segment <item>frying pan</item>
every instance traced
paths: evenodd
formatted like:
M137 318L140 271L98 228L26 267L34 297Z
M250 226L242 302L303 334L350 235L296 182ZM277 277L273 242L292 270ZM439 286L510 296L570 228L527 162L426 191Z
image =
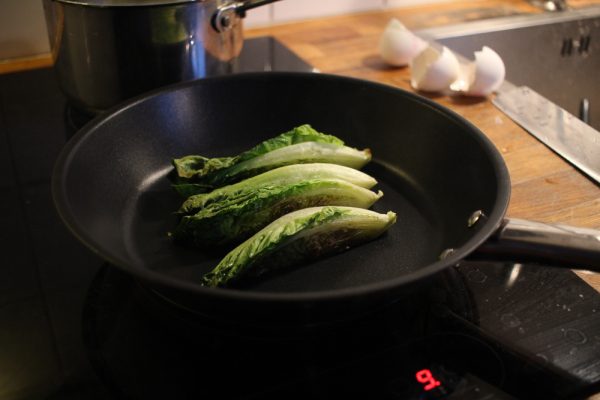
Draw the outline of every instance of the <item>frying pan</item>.
M111 264L130 273L161 296L194 311L218 317L270 322L299 320L318 321L341 317L414 293L434 275L469 256L543 261L570 267L600 268L600 235L597 231L508 220L504 218L509 200L510 183L507 169L495 147L479 130L459 115L423 97L382 84L332 75L293 73L255 73L205 79L162 89L137 98L92 121L67 144L57 162L53 177L53 195L59 214L76 237ZM214 267L225 253L190 249L173 244L167 234L177 223L173 214L183 200L171 189L168 177L171 159L192 153L212 157L236 154L291 128L307 122L320 131L341 137L349 146L372 149L373 160L364 170L379 180L378 188L386 195L373 207L377 212L396 211L399 221L385 235L360 247L262 279L243 289L215 289L199 286L200 277Z

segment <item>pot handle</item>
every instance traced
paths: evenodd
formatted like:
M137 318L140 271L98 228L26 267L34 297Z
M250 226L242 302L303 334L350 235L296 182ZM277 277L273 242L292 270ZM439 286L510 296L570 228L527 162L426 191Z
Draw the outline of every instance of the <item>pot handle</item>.
M488 258L517 260L523 262L537 262L560 267L591 270L600 273L600 230L591 229L557 224L549 224L518 219L506 218L493 236L477 249L477 258Z
M212 25L215 30L220 33L227 31L234 25L234 18L238 17L242 18L246 16L246 11L281 0L247 0L245 1L239 1L230 3L219 7L212 17Z

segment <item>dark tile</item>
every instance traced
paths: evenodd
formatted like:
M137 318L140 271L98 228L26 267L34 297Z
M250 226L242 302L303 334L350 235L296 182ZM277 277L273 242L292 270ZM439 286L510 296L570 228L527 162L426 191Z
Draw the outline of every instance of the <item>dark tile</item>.
M64 120L65 99L60 90L52 69L38 70L0 76L0 97L4 118L4 128L7 133L9 145L15 160L16 175L19 183L23 184L45 180L49 180L55 161L66 141L65 125Z
M88 286L82 285L73 288L53 291L46 294L49 315L53 329L56 345L62 364L64 373L67 380L76 381L89 380L89 376L93 376L92 367L86 355L87 353L84 344L82 330L82 314L88 291Z
M114 400L121 397L116 397L109 393L99 380L97 378L89 381L67 382L53 393L43 398L46 400Z
M36 269L32 255L32 249L28 240L26 228L25 217L21 209L16 189L1 189L0 194L0 249L2 256L0 263L0 306L12 302L34 296L40 293L37 282Z
M61 367L53 343L51 329L44 310L43 301L38 297L12 303L0 307L0 371L0 397L10 399L39 398L43 394L53 390L61 380Z
M11 188L16 187L16 182L7 138L6 131L3 120L3 113L1 103L0 105L0 189Z
M37 263L42 289L47 293L57 289L61 289L77 287L87 287L98 268L103 264L102 260L89 250L72 235L60 219L52 201L50 185L46 183L35 185L29 185L23 189L23 195L26 206L26 217L32 239L33 250Z

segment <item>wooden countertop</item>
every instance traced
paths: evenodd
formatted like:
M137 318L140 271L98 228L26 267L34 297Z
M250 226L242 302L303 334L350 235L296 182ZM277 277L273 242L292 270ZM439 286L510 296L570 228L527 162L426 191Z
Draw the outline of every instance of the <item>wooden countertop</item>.
M399 18L409 29L417 29L472 20L522 13L540 12L522 0L462 0L431 5L333 17L245 31L247 38L271 34L312 65L323 72L345 75L371 80L410 90L409 68L389 68L380 59L377 52L377 44L382 31L391 17ZM452 109L476 125L493 141L504 157L510 173L512 182L512 195L507 216L550 222L556 222L600 229L600 187L584 176L526 132L493 106L489 99L473 99L439 95L431 97L436 101ZM44 56L18 62L0 63L0 73L34 68L51 65L50 57ZM581 277L600 291L600 274L579 273ZM589 0L569 0L572 6L579 7L600 2Z
M409 68L389 68L380 59L377 52L377 44L382 31L391 17L399 18L409 29L417 29L474 19L538 11L522 1L504 1L485 0L481 1L463 1L387 11L334 17L247 31L246 37L272 35L322 72L346 75L380 82L411 91ZM437 95L430 98L455 111L476 125L491 139L503 155L511 175L512 193L508 216L548 222L554 222L600 229L600 187L587 178L517 125L493 105L489 99L477 99ZM600 274L578 273L583 279L600 291ZM579 1L570 4L581 6L591 3Z

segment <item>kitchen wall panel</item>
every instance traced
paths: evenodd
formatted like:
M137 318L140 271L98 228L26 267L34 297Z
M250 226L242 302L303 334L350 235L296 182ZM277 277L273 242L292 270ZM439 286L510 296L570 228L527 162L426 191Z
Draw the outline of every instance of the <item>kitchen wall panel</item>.
M268 25L272 20L273 10L271 6L263 6L248 11L244 23L244 27L263 26Z
M43 9L41 0L0 0L0 60L8 58L23 57L38 54L49 52L49 47Z
M329 0L325 1L321 0L286 0L271 5L274 9L273 18L273 22L283 22L293 20L306 19L339 14L356 12L382 8L384 7L384 0Z
M387 4L386 3L386 7L392 8L401 7L406 7L416 5L420 5L429 3L433 3L440 2L438 3L446 2L450 2L455 0L438 0L434 1L416 0L385 0Z
M245 27L253 27L310 19L347 13L353 13L379 9L409 7L410 6L442 2L450 2L456 0L285 0L271 5L252 10L248 12L248 16L245 22Z

